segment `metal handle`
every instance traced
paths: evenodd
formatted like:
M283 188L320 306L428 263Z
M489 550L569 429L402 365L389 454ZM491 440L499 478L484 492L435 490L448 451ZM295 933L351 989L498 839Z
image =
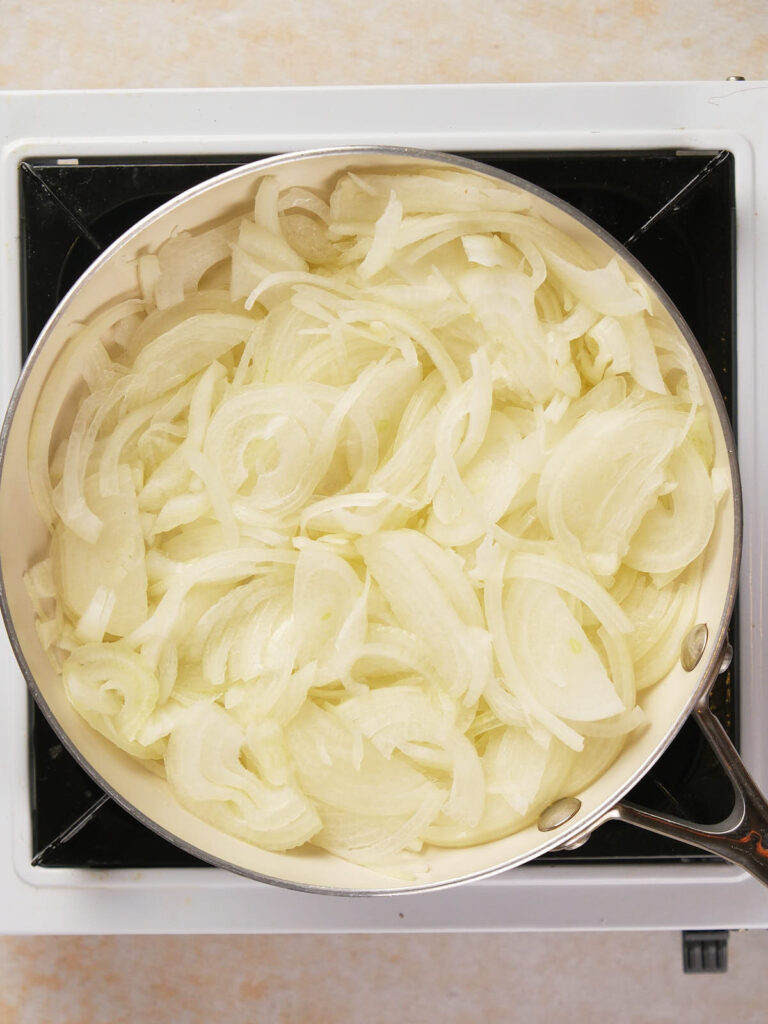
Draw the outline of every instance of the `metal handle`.
M713 751L733 784L735 799L733 809L726 819L716 825L708 826L692 823L675 817L652 813L630 803L620 803L605 817L626 822L667 837L687 843L715 854L743 868L768 887L768 803L750 776L720 721L709 708L708 691L700 699L694 710L695 716Z

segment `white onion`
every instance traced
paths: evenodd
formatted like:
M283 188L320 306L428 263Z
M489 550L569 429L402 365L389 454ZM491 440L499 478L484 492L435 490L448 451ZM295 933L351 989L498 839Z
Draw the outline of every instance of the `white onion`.
M168 782L183 806L220 829L266 849L284 851L309 841L333 854L395 874L419 873L417 854L424 843L450 846L483 842L524 827L555 797L580 790L608 766L644 716L635 694L663 677L677 658L680 636L690 623L723 481L713 473L713 446L695 365L686 347L649 316L647 293L614 258L600 266L576 241L531 211L527 193L463 171L427 170L417 174L344 173L324 196L262 177L251 215L193 236L177 235L137 263L139 299L116 304L79 331L48 379L33 424L29 450L32 491L53 536L49 553L26 577L42 643L61 670L68 697L89 724L132 755L165 767ZM62 444L51 450L60 404L76 384L84 394Z

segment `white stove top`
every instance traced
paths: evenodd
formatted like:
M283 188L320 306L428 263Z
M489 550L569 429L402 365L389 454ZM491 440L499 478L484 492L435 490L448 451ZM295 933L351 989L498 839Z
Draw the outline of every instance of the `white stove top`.
M394 144L453 151L671 149L733 152L735 160L737 251L738 436L746 515L740 599L740 750L761 788L768 789L768 607L765 600L768 539L768 299L768 82L518 85L108 92L0 93L0 398L4 408L20 368L20 321L17 164L29 157L247 153L255 155L333 145ZM213 869L168 869L105 871L35 868L30 865L26 688L4 636L0 643L0 683L5 711L0 724L0 864L0 933L210 933L434 930L674 929L768 927L768 892L737 869L723 863L620 865L531 865L464 887L412 896L377 898L344 898L303 894L270 887Z

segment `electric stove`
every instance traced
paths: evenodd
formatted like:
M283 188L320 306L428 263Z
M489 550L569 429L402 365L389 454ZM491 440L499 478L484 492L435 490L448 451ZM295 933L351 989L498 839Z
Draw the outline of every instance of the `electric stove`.
M731 632L736 658L714 689L712 704L759 782L766 788L768 697L760 691L768 646L762 635L760 576L765 553L765 409L758 397L768 375L756 338L768 324L768 305L755 282L768 264L768 241L756 215L768 211L761 167L768 175L767 100L754 83L516 86L237 90L127 93L13 93L0 96L3 184L0 385L7 398L23 358L55 306L99 252L137 220L188 187L255 158L296 149L363 143L414 145L469 155L540 185L590 216L623 243L651 272L685 316L710 361L736 430L745 496L745 545L739 607ZM68 754L27 695L9 652L3 662L7 715L0 790L14 829L0 840L0 930L11 932L184 932L588 928L719 928L768 926L768 893L737 869L693 848L615 822L603 826L578 850L556 852L492 879L434 893L356 900L287 892L210 868L150 832L104 796ZM732 804L731 786L691 720L629 798L642 806L708 824L726 818Z

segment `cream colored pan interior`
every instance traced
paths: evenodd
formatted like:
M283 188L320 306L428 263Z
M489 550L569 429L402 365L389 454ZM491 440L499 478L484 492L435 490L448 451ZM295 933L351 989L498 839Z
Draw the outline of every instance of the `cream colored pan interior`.
M368 149L320 151L262 161L229 173L191 191L152 214L107 251L75 286L49 322L26 366L6 419L0 496L2 601L12 643L32 692L72 753L108 792L147 825L205 859L258 878L293 887L343 892L385 892L430 889L486 875L523 863L579 835L625 794L667 746L685 719L701 689L716 670L733 603L740 536L740 499L732 439L713 377L689 331L656 286L621 249L618 253L632 275L641 277L655 289L655 314L674 327L695 352L708 402L716 449L716 465L729 473L733 487L720 506L716 529L708 550L696 622L708 623L709 639L704 656L695 672L687 673L678 664L663 682L644 695L641 702L649 715L650 725L629 741L616 762L580 796L582 809L566 826L549 833L540 833L535 824L508 838L467 849L424 848L425 877L418 882L402 882L344 862L311 847L285 853L268 853L219 832L180 807L164 782L90 728L69 705L59 679L37 640L33 611L22 581L23 572L43 555L47 542L47 533L31 499L27 475L27 437L42 384L67 345L73 322L86 320L103 305L136 292L134 257L142 251L152 250L176 230L192 230L248 209L258 177L267 169L285 186L294 184L323 189L344 169L359 167L411 168L452 159L409 150ZM607 236L560 203L526 183L467 161L453 161L533 191L536 210L604 260L612 248ZM66 411L59 419L58 431L67 430Z

